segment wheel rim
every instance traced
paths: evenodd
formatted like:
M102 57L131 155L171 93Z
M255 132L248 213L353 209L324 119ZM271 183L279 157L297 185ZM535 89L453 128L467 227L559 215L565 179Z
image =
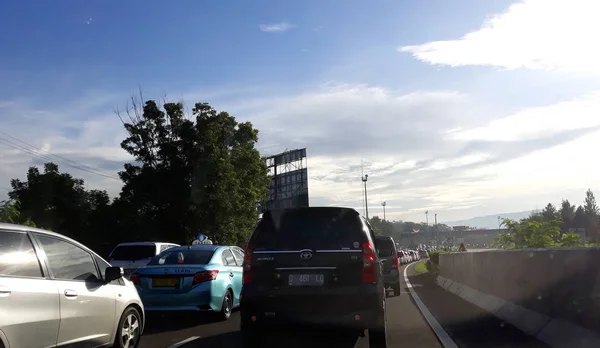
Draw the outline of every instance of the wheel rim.
M140 330L139 321L137 316L133 314L129 314L124 321L121 328L121 339L122 347L127 348L136 347L137 343L139 339L139 328Z
M229 316L231 312L231 297L228 291L225 296L224 307L224 312L226 316Z

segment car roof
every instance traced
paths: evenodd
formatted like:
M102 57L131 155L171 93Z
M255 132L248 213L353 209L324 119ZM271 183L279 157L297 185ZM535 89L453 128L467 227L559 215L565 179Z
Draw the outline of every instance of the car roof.
M166 244L169 245L179 245L175 243L165 242L157 242L145 241L143 242L129 242L119 243L117 246L117 247L122 246L127 246L146 245L153 245L151 246L158 245L162 245Z
M358 211L353 208L348 207L324 206L317 206L313 207L302 207L290 208L272 209L265 211L262 216L264 216L273 212L277 212L298 211L320 211L324 212L329 211L345 211L353 213L359 215Z
M217 245L190 245L188 246L179 246L167 249L167 251L173 252L174 251L192 250L199 251L216 251L221 248L225 248L229 246Z

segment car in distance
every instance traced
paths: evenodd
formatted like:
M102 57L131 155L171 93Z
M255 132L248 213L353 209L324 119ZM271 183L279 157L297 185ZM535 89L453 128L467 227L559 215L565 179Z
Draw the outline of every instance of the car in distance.
M19 347L36 348L60 346L135 348L139 345L144 326L144 307L133 284L123 278L123 269L112 266L88 248L74 240L59 234L31 227L0 223L0 306L2 314L0 318L0 347Z
M392 237L386 236L375 236L375 246L376 248L383 267L383 275L385 287L393 290L394 295L400 295L400 285L399 260L398 253L396 249L396 245Z
M161 252L168 249L180 245L176 244L163 242L126 242L117 245L110 254L108 261L111 265L123 268L125 276L127 279L136 269L145 265L153 258Z
M386 347L387 341L385 312L386 306L385 289L378 255L375 250L373 231L365 219L354 209L333 207L309 207L266 211L250 237L244 258L243 271L243 284L240 306L243 345L247 347L260 347L262 335L273 326L280 324L303 324L329 326L339 329L348 329L363 333L368 330L370 347Z
M239 305L239 300L242 284L242 270L243 254L234 247L214 245L193 245L169 248L155 257L145 266L138 269L130 276L130 280L136 285L146 311L186 311L209 312L217 313L223 321L229 319L232 310Z

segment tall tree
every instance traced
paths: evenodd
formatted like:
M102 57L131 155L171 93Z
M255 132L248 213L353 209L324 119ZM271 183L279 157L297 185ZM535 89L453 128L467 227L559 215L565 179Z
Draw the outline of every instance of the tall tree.
M598 230L598 224L597 226L599 209L598 208L595 197L590 188L586 192L586 196L584 201L584 205L583 207L586 218L586 236L594 240L599 239L597 238Z
M557 211L553 204L552 203L548 203L548 205L543 209L541 213L543 220L548 222L551 221L555 220L558 216L557 215Z
M561 222L561 233L563 234L569 232L569 228L573 227L574 220L575 214L575 206L571 204L568 200L562 199L561 206L558 212Z
M194 234L203 233L220 243L238 244L245 240L255 223L258 215L257 206L266 200L268 180L266 166L255 146L258 139L258 131L248 122L239 124L234 117L225 112L218 112L206 103L197 103L192 111L193 119L185 117L183 103L164 103L162 111L155 102L151 100L146 102L142 110L128 113L129 120L123 124L129 135L121 144L122 148L133 156L136 162L128 164L120 174L124 184L120 197L115 204L128 206L129 213L135 216L125 222L128 229L133 229L149 238L189 243Z

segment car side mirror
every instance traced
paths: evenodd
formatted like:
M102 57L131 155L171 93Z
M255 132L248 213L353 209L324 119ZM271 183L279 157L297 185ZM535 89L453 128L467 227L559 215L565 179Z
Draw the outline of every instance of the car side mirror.
M104 276L105 282L107 282L108 283L121 278L123 277L124 273L123 269L120 267L107 267L105 271L105 278Z

